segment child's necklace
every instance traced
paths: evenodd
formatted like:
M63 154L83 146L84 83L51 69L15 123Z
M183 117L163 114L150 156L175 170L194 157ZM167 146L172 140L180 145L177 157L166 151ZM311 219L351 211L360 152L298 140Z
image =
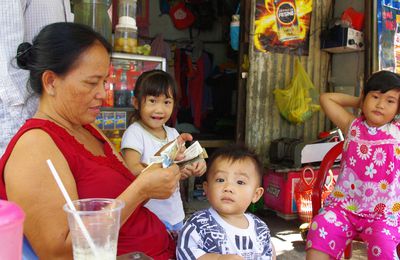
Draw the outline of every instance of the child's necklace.
M382 129L385 125L379 127L369 126L365 120L364 123L364 124L367 128L368 132L370 135L374 135L377 134L378 130Z

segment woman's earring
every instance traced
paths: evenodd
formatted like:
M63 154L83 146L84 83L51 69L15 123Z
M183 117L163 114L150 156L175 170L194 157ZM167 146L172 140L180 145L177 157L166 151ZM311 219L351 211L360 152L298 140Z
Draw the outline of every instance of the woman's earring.
M47 89L47 92L49 96L55 96L54 86L52 84L51 87Z

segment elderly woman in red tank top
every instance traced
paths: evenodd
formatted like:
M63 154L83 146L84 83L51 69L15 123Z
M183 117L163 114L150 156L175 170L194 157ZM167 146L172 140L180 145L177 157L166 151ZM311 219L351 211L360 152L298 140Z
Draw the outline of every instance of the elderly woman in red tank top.
M121 226L118 244L118 255L139 250L156 259L167 259L174 258L175 246L164 225L153 213L142 206L150 198L167 198L172 194L180 178L179 168L175 165L165 169L157 168L146 171L136 177L128 169L119 155L104 135L92 124L99 113L102 101L105 97L104 82L108 75L111 47L103 37L86 26L70 23L58 23L45 26L31 44L25 42L19 46L17 57L17 66L30 71L31 88L40 95L40 102L36 115L27 121L12 140L0 162L0 198L17 202L27 214L23 233L40 259L72 259L72 247L66 215L62 208L65 201L46 164L47 158L53 162L71 198L76 199L99 197L120 199L126 203L121 216ZM178 141L182 143L191 139L190 135L182 134Z

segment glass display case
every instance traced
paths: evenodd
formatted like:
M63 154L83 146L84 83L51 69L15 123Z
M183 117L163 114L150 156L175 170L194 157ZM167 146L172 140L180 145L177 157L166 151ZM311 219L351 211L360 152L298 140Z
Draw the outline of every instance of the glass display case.
M122 134L129 125L134 109L132 102L136 80L143 72L155 69L166 71L166 59L162 57L137 55L135 54L117 53L113 53L111 57L111 64L109 70L109 76L105 84L106 96L100 113L96 120L96 125L107 135L117 148L119 148Z
M122 53L114 52L112 55L112 63L114 67L119 66L126 67L124 68L129 68L129 64L132 63L138 66L138 68L143 71L141 72L147 71L153 69L160 69L166 71L166 60L164 57L150 56Z

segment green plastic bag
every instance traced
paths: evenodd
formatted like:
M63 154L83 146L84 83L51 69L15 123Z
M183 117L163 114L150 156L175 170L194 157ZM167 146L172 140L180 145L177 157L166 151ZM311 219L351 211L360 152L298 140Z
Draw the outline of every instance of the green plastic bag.
M284 118L293 123L298 124L303 123L311 117L313 112L319 111L320 106L315 103L316 97L315 88L313 84L300 62L298 58L296 58L295 63L295 67L294 76L287 88L283 89L275 89L274 92L276 103L281 114Z

